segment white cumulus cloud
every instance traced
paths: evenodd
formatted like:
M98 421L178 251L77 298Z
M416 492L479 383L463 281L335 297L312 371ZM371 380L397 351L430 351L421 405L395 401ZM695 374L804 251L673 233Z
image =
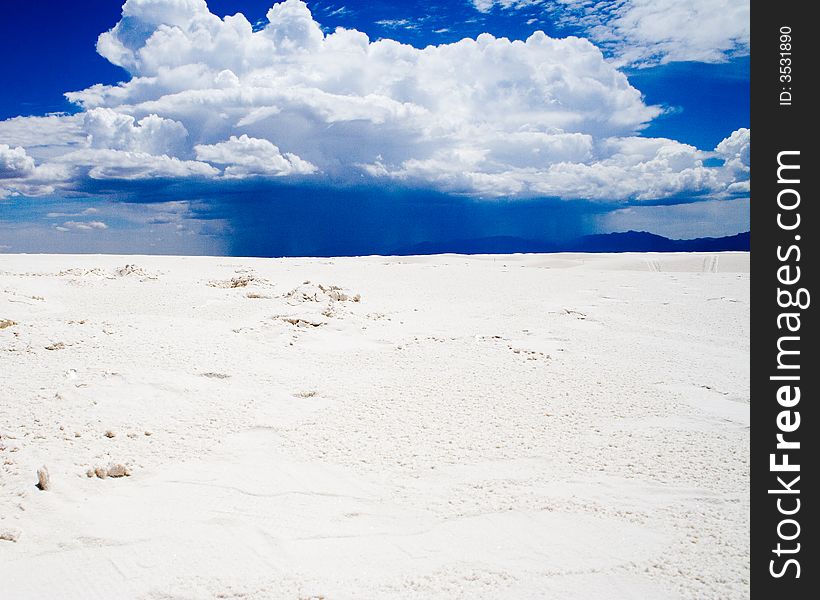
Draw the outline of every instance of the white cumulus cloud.
M219 171L211 165L202 162L185 160L165 155L158 156L143 152L125 151L113 149L86 149L69 153L60 158L62 162L78 168L77 173L86 175L92 179L101 180L115 179L132 180L167 178L208 177L217 175Z
M27 154L24 148L18 146L13 148L6 144L0 144L0 179L7 179L24 177L32 173L35 168L35 164L34 159Z
M256 28L241 14L221 18L209 12L205 0L126 0L120 22L98 38L99 54L130 72L129 80L117 85L96 85L67 95L81 110L80 114L16 119L0 122L0 142L9 139L29 157L2 184L7 193L35 195L80 188L93 181L171 179L227 182L244 178L312 177L329 183L359 181L363 176L484 197L559 197L618 201L726 195L749 176L727 157L722 167L703 166L712 154L671 140L641 138L641 132L662 110L647 104L621 71L589 40L573 37L554 39L538 31L524 41L482 36L420 49L388 39L373 41L360 31L340 29L325 35L302 0L287 0L271 6L266 27Z
M188 132L180 122L163 118L153 113L137 121L133 116L116 112L108 108L94 108L85 113L83 123L88 136L89 147L147 153L155 155L173 155L184 151Z
M489 195L502 196L528 195L532 196L565 197L568 189L575 197L596 200L609 200L622 198L641 201L676 197L689 199L701 196L720 195L728 191L737 192L749 191L745 185L729 189L733 184L748 179L748 169L743 172L735 168L734 158L729 159L723 148L737 137L736 133L712 152L703 152L692 146L668 139L631 137L610 138L594 144L589 140L589 152L597 157L592 160L560 160L552 162L545 169L529 165L512 167L507 164L491 162L488 152L442 152L429 160L409 160L393 171L380 163L367 166L371 175L390 177L413 181L433 179L456 191L465 192L479 188ZM703 160L715 156L728 159L722 167L706 167ZM584 147L579 139L579 149Z
M251 138L244 134L239 137L233 136L227 141L209 145L196 145L195 150L197 159L203 161L226 166L225 175L229 177L242 177L256 175L268 175L281 176L293 174L310 174L316 172L316 167L310 163L290 153L282 154L277 146L264 139Z
M739 171L749 172L750 168L750 138L751 134L749 129L741 128L732 133L730 136L719 143L715 150L718 155L726 160L727 165Z

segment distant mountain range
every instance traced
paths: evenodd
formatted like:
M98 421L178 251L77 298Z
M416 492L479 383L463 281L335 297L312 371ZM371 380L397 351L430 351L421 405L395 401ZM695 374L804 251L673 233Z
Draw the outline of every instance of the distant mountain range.
M553 243L509 236L497 236L481 238L438 242L424 242L396 249L390 254L401 255L419 255L448 253L471 254L546 253L567 252L590 252L607 253L630 252L695 252L750 251L750 232L745 232L730 236L715 238L710 237L682 240L677 240L642 231L628 231L612 233L589 235L561 243Z

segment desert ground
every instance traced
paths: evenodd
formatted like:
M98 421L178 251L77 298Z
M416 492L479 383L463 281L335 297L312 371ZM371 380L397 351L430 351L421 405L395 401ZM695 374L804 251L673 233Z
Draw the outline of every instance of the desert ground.
M533 255L259 259L196 257L0 255L0 595L4 600L37 599L530 599L741 599L749 595L749 341L749 254Z

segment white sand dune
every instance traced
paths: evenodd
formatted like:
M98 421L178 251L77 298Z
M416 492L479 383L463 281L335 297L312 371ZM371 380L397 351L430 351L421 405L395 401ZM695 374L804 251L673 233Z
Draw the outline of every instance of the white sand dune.
M749 255L728 253L293 259L0 255L0 596L5 600L36 599L505 598L608 599L743 598L748 597ZM87 471L123 465L131 476L100 478ZM49 490L35 488L42 465L49 469Z

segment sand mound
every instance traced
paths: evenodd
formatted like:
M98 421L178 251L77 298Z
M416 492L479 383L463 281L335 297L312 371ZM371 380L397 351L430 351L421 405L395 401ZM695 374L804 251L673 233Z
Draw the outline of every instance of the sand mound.
M323 302L327 301L348 302L360 302L361 298L360 294L351 292L335 285L314 284L309 281L305 281L304 283L287 293L286 297L294 301L301 302Z
M0 530L0 541L17 542L21 534L20 530L15 528L6 529Z
M210 281L207 285L210 287L228 289L242 288L246 287L251 283L258 280L252 275L241 275L227 280L218 280Z
M87 477L91 478L96 477L100 479L128 477L132 475L130 468L126 465L119 463L113 463L107 466L99 466L92 469L88 469L86 473Z
M138 277L144 279L157 279L157 276L134 264L127 264L125 265L114 269L113 273L118 277Z

